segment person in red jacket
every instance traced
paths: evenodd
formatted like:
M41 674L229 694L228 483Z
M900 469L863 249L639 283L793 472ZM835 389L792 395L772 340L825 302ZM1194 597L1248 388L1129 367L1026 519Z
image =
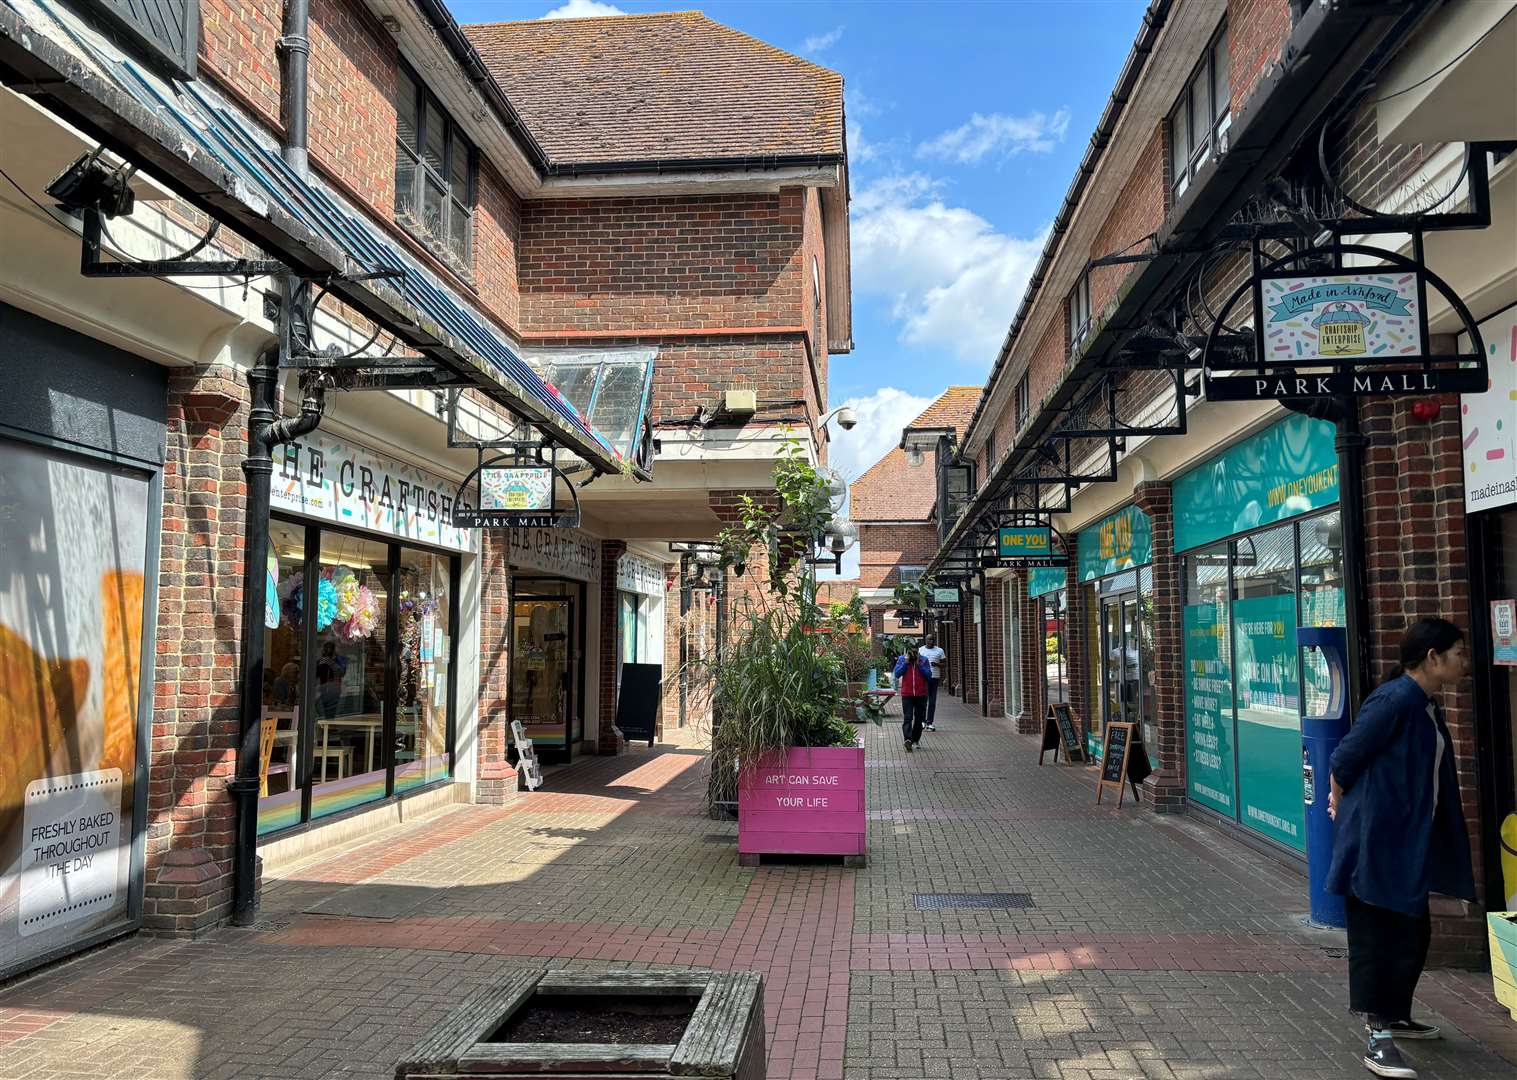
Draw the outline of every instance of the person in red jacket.
M906 751L910 752L919 744L926 716L931 668L929 662L921 656L918 647L913 646L897 659L894 669L894 674L902 701L904 717L902 727Z

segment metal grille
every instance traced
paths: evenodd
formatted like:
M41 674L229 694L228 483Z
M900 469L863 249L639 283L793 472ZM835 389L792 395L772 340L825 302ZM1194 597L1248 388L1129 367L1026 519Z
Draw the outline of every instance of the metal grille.
M1034 906L1031 895L1026 893L926 893L913 895L916 909L976 908L987 909L1028 909Z

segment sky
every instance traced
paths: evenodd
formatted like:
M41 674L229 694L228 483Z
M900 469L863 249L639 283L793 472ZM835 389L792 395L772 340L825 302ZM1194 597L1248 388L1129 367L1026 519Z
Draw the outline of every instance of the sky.
M861 423L851 432L834 431L828 461L846 480L855 479L899 440L900 430L949 385L980 385L988 375L1059 206L1137 33L1144 5L1140 0L941 0L929 3L848 0L614 0L448 0L460 23L691 9L843 74L850 172L854 352L830 358L830 405L853 404Z

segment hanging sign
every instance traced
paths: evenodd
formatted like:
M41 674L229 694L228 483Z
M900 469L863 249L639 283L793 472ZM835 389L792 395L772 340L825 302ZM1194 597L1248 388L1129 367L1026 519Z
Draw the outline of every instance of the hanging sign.
M485 468L480 473L480 509L487 511L547 511L553 509L553 469L546 466L521 468Z
M1045 527L1002 527L998 529L997 552L1000 557L1017 559L1028 558L1049 558L1052 553L1052 543L1051 528Z
M571 483L569 487L573 502L565 508L555 503L555 480L561 474L554 464L539 463L526 466L498 466L494 462L511 459L505 454L486 462L483 449L479 451L479 466L460 484L451 520L457 528L577 528L581 522L578 501ZM471 506L466 495L472 481L476 483L475 505Z
M932 590L932 601L934 605L956 605L960 603L960 590L956 587L937 587Z
M1266 400L1293 398L1426 395L1480 391L1486 387L1486 361L1475 332L1475 347L1467 353L1433 355L1429 350L1426 300L1429 290L1437 291L1471 331L1474 325L1462 300L1424 264L1395 252L1362 245L1343 244L1302 250L1267 260L1256 245L1252 277L1240 285L1220 308L1203 353L1206 397L1213 400ZM1253 335L1246 342L1222 344L1218 340L1239 302L1251 294Z

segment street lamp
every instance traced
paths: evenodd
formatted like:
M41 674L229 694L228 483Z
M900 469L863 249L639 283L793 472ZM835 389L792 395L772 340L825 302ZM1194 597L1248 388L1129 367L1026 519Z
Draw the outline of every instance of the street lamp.
M904 429L899 447L905 451L908 465L912 467L919 467L924 463L926 454L937 449L942 441L946 439L951 447L957 435L954 429L937 427L927 428L908 428Z

